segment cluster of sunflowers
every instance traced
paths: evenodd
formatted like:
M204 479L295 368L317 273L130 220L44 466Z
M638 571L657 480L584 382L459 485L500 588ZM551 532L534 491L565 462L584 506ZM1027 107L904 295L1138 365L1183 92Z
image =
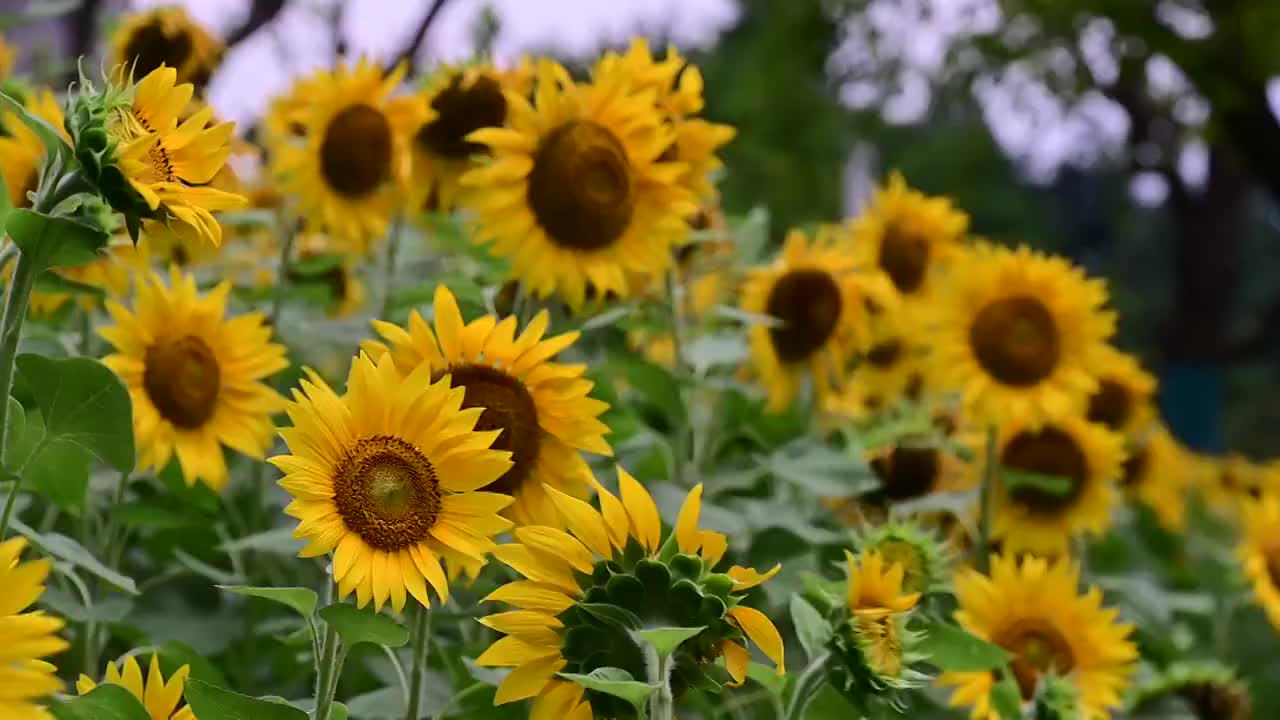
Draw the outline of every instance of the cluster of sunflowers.
M35 608L51 572L92 595L75 570L134 586L123 574L130 542L143 531L113 513L159 493L195 492L248 496L251 512L271 506L267 463L277 469L299 556L322 562L330 606L306 587L230 585L223 589L283 603L298 612L311 643L298 652L315 664L311 711L317 720L358 716L337 699L343 662L358 643L383 644L403 683L404 710L393 717L417 718L431 662L432 616L454 605L487 629L471 683L488 689L495 705L527 702L529 717L673 719L677 708L725 718L742 708L748 682L770 698L761 717L824 717L815 701L827 689L846 703L830 716L902 716L927 705L931 685L979 719L1096 720L1174 695L1217 710L1203 717L1247 718L1249 698L1230 668L1145 660L1133 626L1084 583L1086 545L1136 514L1152 517L1163 533L1184 534L1198 509L1243 528L1238 559L1273 625L1280 627L1280 483L1274 469L1238 457L1210 458L1186 450L1156 418L1154 378L1110 343L1116 323L1104 285L1066 260L969 236L969 217L893 174L855 219L788 232L776 257L718 209L718 153L734 129L703 119L702 75L672 48L656 57L644 41L607 53L581 78L549 59L439 67L408 89L403 67L386 69L367 59L301 78L243 140L200 97L223 53L218 40L175 8L131 16L119 29L101 88L83 77L61 103L49 91L4 78L0 167L8 290L0 329L0 380L13 395L0 411L8 486L0 518L0 716L17 717L284 717L281 702L238 694L192 674L191 664L164 669L156 649L136 645L109 666L101 686L86 674L63 696L59 676L73 667L45 662L68 648L63 619ZM760 494L809 514L822 547L794 563L802 572L785 574L768 547L699 525ZM86 614L71 633L92 673L100 654L121 639ZM356 322L361 338L322 358L293 328L320 323L322 336ZM48 476L74 451L86 476L70 514ZM88 463L121 471L101 516L86 502ZM48 356L16 354L28 315L27 340L50 339ZM807 667L791 682L785 675L784 653L802 648ZM83 517L81 543L56 532L68 514ZM50 557L19 562L28 542ZM327 320L308 314L320 289ZM8 75L12 51L0 48L0 73ZM145 680L135 656L153 651Z

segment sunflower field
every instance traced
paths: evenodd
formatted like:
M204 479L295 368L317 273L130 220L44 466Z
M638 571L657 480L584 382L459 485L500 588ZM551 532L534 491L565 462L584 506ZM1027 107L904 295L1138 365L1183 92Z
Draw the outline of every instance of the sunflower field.
M17 45L0 45L0 259L5 285L0 340L0 720L869 719L1079 720L1280 718L1273 680L1280 676L1280 472L1266 464L1190 451L1160 420L1155 377L1116 343L1117 312L1107 282L1063 257L988 239L956 199L923 192L891 167L859 214L776 229L766 208L726 214L718 190L736 128L707 117L701 68L676 49L637 39L573 69L548 56L417 68L350 56L295 80L249 133L220 118L203 93L223 56L223 42L180 9L164 7L117 18L103 62L81 60L74 84L46 88L13 71Z

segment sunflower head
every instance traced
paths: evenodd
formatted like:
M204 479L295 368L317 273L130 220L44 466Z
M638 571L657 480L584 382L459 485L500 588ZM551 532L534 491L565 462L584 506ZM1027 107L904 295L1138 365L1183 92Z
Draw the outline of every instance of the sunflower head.
M57 634L65 624L62 619L48 615L42 611L29 609L43 593L51 564L48 559L18 562L27 542L22 536L0 542L0 626L4 626L6 643L5 665L0 668L0 689L5 701L3 706L8 714L24 717L46 718L38 700L60 690L62 686L55 667L40 659L64 651L70 645Z
M1256 500L1249 500L1242 504L1243 537L1238 547L1237 553L1246 575L1252 586L1255 599L1262 607L1273 625L1280 629L1280 496L1268 492Z
M909 521L892 520L880 525L868 526L856 533L854 540L855 546L861 555L867 556L873 553L879 556L885 565L901 567L903 574L901 586L906 593L931 593L943 590L947 586L952 559L948 550L937 538L934 532Z
M534 697L533 718L557 708L567 715L585 704L595 716L634 718L634 708L619 699L555 679L557 672L587 674L600 667L619 667L643 683L647 678L643 630L661 628L702 629L674 649L672 688L678 695L690 687L719 687L711 673L715 659L724 656L728 682L743 683L750 658L743 643L750 638L783 670L782 639L764 613L742 604L743 592L769 579L779 568L766 573L735 566L721 572L715 570L727 548L724 535L698 527L702 486L691 490L668 537L663 541L657 508L645 488L619 468L620 498L592 480L599 497L600 509L549 488L553 500L565 518L568 531L532 526L515 529L515 543L499 546L494 555L526 578L503 586L485 599L511 604L520 609L481 618L482 623L505 634L476 661L483 666L507 666L516 668L497 690L498 704Z
M142 77L162 66L176 69L178 82L192 84L199 90L206 86L224 51L223 44L206 29L187 14L183 8L175 5L161 7L127 16L114 33L112 39L113 66L120 68L122 73Z
M1188 466L1191 462L1189 455L1177 442L1163 425L1158 424L1130 439L1119 481L1128 496L1150 508L1162 526L1173 533L1185 531L1187 520L1187 497L1194 477Z
M118 665L114 662L108 662L102 683L122 686L143 704L151 720L196 720L194 713L183 701L184 682L190 673L190 668L187 664L179 668L166 680L161 670L158 658L153 654L150 661L149 669L145 678L135 657L131 654ZM83 673L76 683L77 692L81 695L87 694L99 684Z
M1218 720L1253 720L1254 714L1249 689L1233 669L1213 660L1178 661L1162 669L1135 691L1129 704L1133 709L1141 709L1166 697L1178 697L1195 712L1197 717Z
M1153 414L1152 400L1156 387L1156 381L1133 356L1108 347L1099 357L1101 364L1095 371L1098 383L1097 388L1089 398L1087 410L1088 419L1126 435L1139 432L1151 421Z

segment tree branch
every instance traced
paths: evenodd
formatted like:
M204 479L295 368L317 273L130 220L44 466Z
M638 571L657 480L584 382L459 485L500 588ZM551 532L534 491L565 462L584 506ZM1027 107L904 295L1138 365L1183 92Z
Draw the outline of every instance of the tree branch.
M284 8L285 0L253 0L248 15L242 23L231 31L224 41L227 48L237 45L250 37L259 29L277 17Z
M407 75L412 76L416 70L416 59L423 45L429 29L449 0L434 0L427 12L422 19L409 41L391 61L390 68L394 68L402 62L407 63Z

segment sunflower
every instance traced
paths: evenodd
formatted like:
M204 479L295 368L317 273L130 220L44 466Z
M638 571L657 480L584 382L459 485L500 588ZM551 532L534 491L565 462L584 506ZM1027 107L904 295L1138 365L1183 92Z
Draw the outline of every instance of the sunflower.
M41 167L44 163L45 151L42 141L26 124L5 113L3 126L8 133L0 136L0 168L8 193L11 206L17 208L30 208L31 204L28 194L36 191ZM47 89L28 94L23 105L32 114L45 120L61 134L64 139L71 140L63 127L64 117L60 106L54 95Z
M970 490L976 487L977 479L970 465L949 448L933 443L912 442L908 439L871 451L868 455L869 466L881 485L869 499L886 503L896 503L921 498L934 493Z
M773 317L777 325L754 324L748 334L754 370L765 387L770 412L784 411L797 394L805 370L809 370L817 400L821 404L830 396L852 354L866 348L870 339L865 321L869 307L882 307L891 300L892 290L880 274L859 273L848 251L845 235L837 228L820 227L812 243L802 231L792 230L787 236L782 253L771 266L750 270L741 292L740 305L746 312Z
M586 86L574 83L564 68L547 59L538 64L535 103L510 91L506 92L508 127L477 130L467 139L490 149L493 161L462 176L463 204L476 213L475 240L492 244L492 252L512 260L514 272L535 296L544 297L558 291L573 310L585 304L588 284L600 295L612 292L623 298L629 295L628 273L653 276L666 270L672 261L670 248L688 232L683 219L697 210L692 193L676 184L687 165L659 160L673 138L655 110L653 92L636 92L622 73L611 73Z
M0 35L0 79L8 78L16 63L17 57L17 49L2 35Z
M849 372L841 391L828 399L824 411L838 418L857 421L891 409L903 402L920 402L926 395L927 346L911 342L907 334L895 333L878 340L868 349L857 356L856 364Z
M374 359L389 353L401 375L409 375L424 366L434 380L448 375L453 387L465 388L464 408L485 408L476 427L501 433L492 447L511 452L511 468L489 489L515 497L507 515L520 524L563 525L545 487L551 487L575 497L587 497L590 471L579 450L611 456L612 450L604 438L609 428L597 418L609 405L588 395L594 384L583 377L586 365L567 365L550 361L554 355L570 346L580 336L577 331L544 338L550 318L545 310L540 312L517 337L517 318L487 315L465 324L453 295L445 286L437 286L434 299L435 331L415 310L410 316L407 329L387 322L373 320L374 327L386 342L366 341L361 347Z
M974 417L1000 424L1030 421L1082 412L1088 397L1099 385L1088 369L1097 367L1115 325L1115 313L1102 309L1107 297L1104 282L1086 276L1061 258L1042 255L1023 246L1013 250L987 244L976 246L947 274L937 302L931 305L934 349L930 359L934 385L961 391L965 407Z
M886 564L902 566L903 572L901 589L910 593L929 593L946 591L948 587L949 566L953 560L951 551L938 540L935 532L914 522L891 519L883 524L866 526L855 534L855 546L864 556L875 552Z
M1140 431L1151 421L1153 414L1152 401L1157 382L1139 363L1133 356L1108 347L1100 356L1100 365L1094 373L1099 385L1089 399L1086 415L1090 421L1100 423L1117 432L1128 434Z
M0 632L6 641L0 645L0 716L20 720L53 720L53 715L36 704L36 700L60 690L62 686L55 667L39 659L61 652L70 645L56 634L65 625L62 620L36 610L23 611L33 604L45 590L44 583L50 569L50 560L44 559L19 563L19 558L27 542L25 538L16 537L0 543Z
M992 536L1002 542L1006 551L1051 555L1067 552L1068 540L1080 533L1101 534L1110 523L1112 510L1118 498L1115 486L1125 457L1123 438L1099 425L1091 423L1078 416L1070 416L1049 423L1006 427L1001 430L997 460L999 464Z
M895 563L886 563L876 551L867 551L858 558L846 550L848 570L847 605L848 618L833 636L831 644L841 662L830 669L835 687L861 705L878 696L897 708L901 703L892 692L914 685L917 675L906 667L916 658L912 648L919 637L906 629L905 616L919 601L920 593L903 593L904 567Z
M1262 607L1273 626L1280 629L1280 495L1269 493L1242 505L1243 536L1237 551L1247 577L1252 584L1256 601Z
M1232 453L1221 457L1206 457L1201 460L1198 487L1208 506L1215 512L1224 517L1233 517L1239 512L1241 505L1262 496L1270 483L1267 471L1263 466L1238 453Z
M315 221L318 229L361 251L386 234L390 217L400 207L411 167L410 144L413 131L434 116L418 96L391 97L406 73L403 65L387 75L371 60L361 59L353 68L344 62L334 71L323 70L299 82L305 92L293 91L277 114L276 124L284 126L284 132L268 133L272 143L273 171L283 192L297 198L299 215Z
M860 266L879 268L889 277L898 291L907 301L922 300L930 296L940 267L955 259L964 241L969 222L968 216L953 206L949 198L930 197L909 188L901 173L893 172L884 188L877 189L868 207L851 224L855 252Z
M476 660L480 666L515 668L497 689L496 705L533 697L532 720L603 717L635 717L632 707L613 698L554 678L559 671L585 673L607 666L621 668L642 682L647 678L643 651L625 630L607 620L611 615L633 615L644 627L705 627L702 632L683 643L675 653L671 683L677 696L704 672L699 666L722 655L735 684L744 682L750 655L740 642L749 637L784 672L783 642L767 616L740 603L742 592L769 579L779 568L764 574L735 565L723 573L712 572L727 549L725 536L699 527L702 485L694 486L683 503L671 536L663 544L658 510L647 490L619 467L620 499L591 478L600 500L600 509L548 487L547 491L565 519L568 532L546 527L525 526L514 531L516 542L499 546L494 555L526 578L497 588L484 601L502 601L519 609L484 617L481 623L504 634ZM596 614L590 608L611 605L613 612Z
M495 546L491 537L511 528L511 523L497 515L512 502L509 496L477 490L498 480L512 465L511 452L489 449L501 431L480 429L483 408L464 406L464 389L452 387L449 374L434 378L430 365L423 363L406 375L399 373L389 353L376 362L363 353L351 363L345 395L339 396L312 370L287 409L294 426L280 431L292 453L269 459L285 474L279 484L295 497L285 512L300 521L293 535L309 542L299 555L307 558L333 552L333 575L343 598L355 591L360 608L372 601L378 610L389 600L396 613L404 608L408 594L429 608L428 582L442 602L448 599L448 584L440 563L441 545L478 562Z
M1120 483L1128 495L1152 510L1161 524L1170 531L1181 532L1187 527L1187 497L1193 477L1186 467L1186 453L1163 425L1156 425L1131 442L1121 473Z
M226 318L226 303L232 285L225 280L203 297L199 296L194 278L173 268L168 287L160 275L148 272L139 280L133 311L112 300L106 306L116 324L98 331L116 350L103 361L125 381L132 401L140 468L163 468L175 453L188 485L201 480L217 491L227 482L227 471L222 445L254 458L262 458L270 445L275 430L271 415L283 408L284 399L261 380L287 366L284 347L271 342L271 331L261 313L254 312Z
M1079 568L1067 559L1051 562L1043 558L1027 557L1020 562L1012 555L993 557L990 577L968 568L955 577L955 589L960 605L954 617L967 631L1014 654L1010 667L1024 700L1032 699L1043 676L1051 671L1075 685L1084 720L1105 720L1120 703L1120 694L1128 684L1138 658L1137 647L1128 639L1133 627L1117 621L1117 611L1102 608L1102 592L1095 587L1079 595ZM998 720L999 716L991 703L990 694L997 680L997 672L946 672L939 679L939 683L956 687L950 703L954 706L972 705L971 717L977 720Z
M221 59L224 49L223 44L178 6L167 6L128 15L112 36L112 66L119 66L124 73L138 77L145 76L163 65L176 69L178 82L191 83L198 89L204 88Z
M506 127L508 120L507 91L527 99L532 81L532 68L526 60L504 72L487 63L459 66L445 65L434 72L428 80L423 95L434 116L419 128L413 137L413 179L410 188L412 206L444 211L452 210L456 203L461 175L478 166L476 156L488 155L490 148L467 138L477 129Z
M103 683L117 685L123 687L143 704L151 720L196 720L196 716L190 707L183 702L184 683L190 672L190 666L184 665L178 669L165 681L157 658L153 653L145 682L140 666L132 654L123 660L119 667L113 661L107 664ZM75 685L80 696L88 693L99 685L92 678L82 674Z

